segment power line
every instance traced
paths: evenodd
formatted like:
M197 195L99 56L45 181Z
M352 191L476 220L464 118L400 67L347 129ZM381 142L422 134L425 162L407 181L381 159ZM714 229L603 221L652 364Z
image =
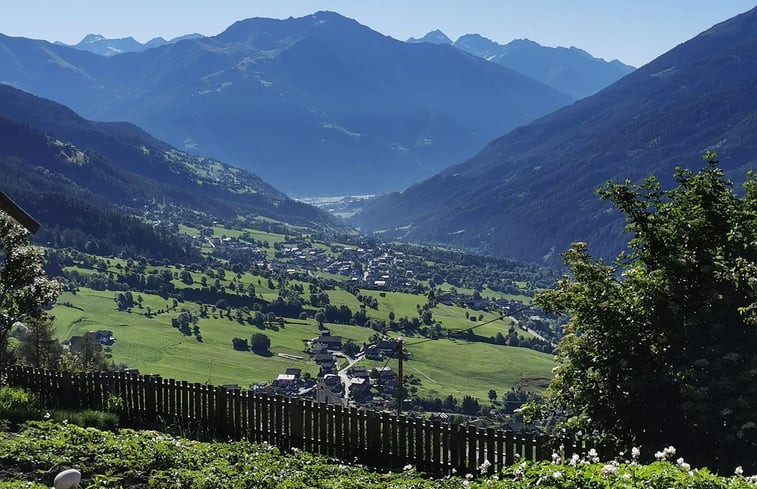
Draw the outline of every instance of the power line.
M502 314L498 317L470 327L454 330L447 330L446 338L450 339L453 334L468 332L472 331L472 330L486 325L505 318L507 315ZM426 338L428 339L420 340L412 343L408 343L404 346L412 346L420 344L431 341L435 341L440 338ZM508 312L508 315L517 314L518 313L527 310L531 308L531 306L524 306L524 307L517 309L514 311Z

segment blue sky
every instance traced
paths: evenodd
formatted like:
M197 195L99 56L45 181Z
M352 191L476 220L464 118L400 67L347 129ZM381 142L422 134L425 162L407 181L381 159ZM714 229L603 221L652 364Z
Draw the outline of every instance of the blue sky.
M438 27L454 39L465 33L479 33L501 43L525 37L549 46L578 46L596 56L640 66L714 24L754 7L753 0L461 0L120 0L10 0L4 3L0 17L0 34L75 43L88 33L102 34L108 37L124 37L130 35L143 42L158 35L168 38L194 32L212 36L237 20L256 16L281 18L302 16L320 10L332 10L352 18L380 32L402 40L412 36L418 37Z

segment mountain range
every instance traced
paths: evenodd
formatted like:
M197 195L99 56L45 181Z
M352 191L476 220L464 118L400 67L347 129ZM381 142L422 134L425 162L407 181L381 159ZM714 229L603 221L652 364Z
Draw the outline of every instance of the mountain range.
M306 17L281 20L257 18L237 22L217 36L193 39L142 51L107 57L42 41L0 36L0 81L69 106L90 120L127 120L183 150L214 157L249 170L288 193L298 195L338 195L396 190L473 155L490 139L572 102L573 98L511 69L468 55L450 46L402 43L335 13L320 12Z
M528 76L577 99L590 96L633 71L634 67L625 64L616 59L611 61L593 57L585 51L575 47L547 47L527 39L518 39L502 45L478 34L467 34L460 37L454 42L440 30L435 30L418 39L410 38L407 43L427 43L449 45L476 56L501 65Z
M167 40L162 37L156 37L143 44L131 37L113 39L109 39L97 34L88 34L78 43L74 45L69 45L59 41L54 42L58 45L64 46L87 51L104 56L112 56L128 52L140 52L149 49L175 43L183 40L200 38L204 36L195 33L181 36Z
M674 166L701 168L701 154L708 149L716 150L721 165L736 182L757 165L757 57L757 8L715 26L633 72L602 91L495 139L475 156L399 193L387 195L367 205L356 220L365 230L382 231L385 236L453 244L511 258L559 263L559 254L575 241L587 241L593 254L610 258L625 245L621 215L596 197L594 190L609 179L638 181L650 175L658 176L663 185L671 185Z
M138 252L159 257L174 256L178 249L186 249L175 236L134 217L164 209L166 215L177 214L194 215L194 220L259 216L319 230L339 228L339 223L322 210L292 200L254 175L214 160L188 154L156 139L132 124L94 122L84 119L66 107L5 85L0 87L0 188L42 222L42 241L83 248L89 243L109 243L99 252L114 251L128 245Z

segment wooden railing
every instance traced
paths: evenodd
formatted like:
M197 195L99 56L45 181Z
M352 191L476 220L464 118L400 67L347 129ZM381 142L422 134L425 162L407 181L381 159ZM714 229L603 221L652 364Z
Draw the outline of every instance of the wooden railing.
M546 460L551 454L542 438L510 431L478 428L352 407L334 406L303 399L264 395L203 384L116 372L75 374L14 366L0 369L3 384L30 389L45 407L52 409L105 409L114 398L120 398L122 418L134 426L172 425L211 434L218 439L266 442L286 450L296 449L362 463L374 467L397 470L410 463L419 470L437 474L448 474L455 470L458 474L477 473L482 465L495 472L519 460Z

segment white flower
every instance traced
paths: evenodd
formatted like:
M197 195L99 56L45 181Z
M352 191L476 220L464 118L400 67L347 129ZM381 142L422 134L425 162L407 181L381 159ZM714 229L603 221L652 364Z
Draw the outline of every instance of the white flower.
M553 453L551 457L552 459L552 463L555 464L559 464L560 462L560 457L558 453Z
M614 465L610 464L605 464L601 470L601 471L603 475L612 475L616 473L617 473L618 469L619 468Z
M403 467L404 472L405 471L409 471L413 469L413 465L411 464L407 464L407 465Z
M573 454L570 461L569 460L569 465L573 466L575 467L578 463L580 460L580 458L578 454Z
M466 489L470 487L470 481L466 480L462 482L463 487L466 488Z
M50 419L51 416L49 412L46 412L43 417L44 420L46 420Z
M487 458L479 467L479 472L480 470L481 475L483 475L487 474L490 467L491 467L491 463L490 463Z
M676 449L672 446L670 446L664 449L664 451L667 457L671 457L675 455L676 453Z
M639 458L640 454L640 449L637 447L633 447L631 451L632 457L634 460Z
M665 460L666 456L666 455L663 451L659 451L655 453L655 458L660 461Z
M622 478L625 480L627 480L631 478L631 474L627 472L623 474Z
M743 470L742 466L738 466L738 468L737 466L734 472L736 474L734 475L741 476L743 475Z
M676 464L683 469L687 471L691 469L690 464L686 463L682 457L681 457L677 459Z
M599 459L597 451L593 448L591 449L590 449L588 453L588 457L589 461L595 463L599 462Z
M562 478L562 473L559 471L554 471L552 474L552 478L556 480L558 480Z
M472 480L474 478L473 474L467 473L465 476L466 480Z

